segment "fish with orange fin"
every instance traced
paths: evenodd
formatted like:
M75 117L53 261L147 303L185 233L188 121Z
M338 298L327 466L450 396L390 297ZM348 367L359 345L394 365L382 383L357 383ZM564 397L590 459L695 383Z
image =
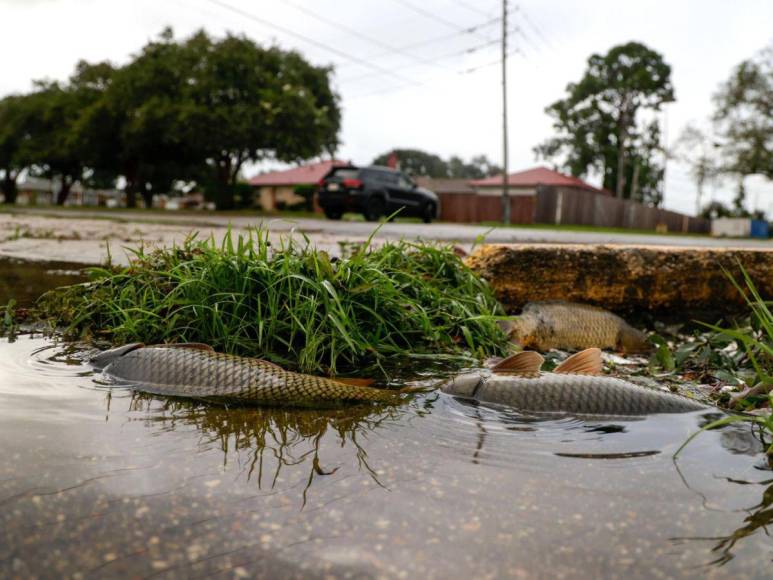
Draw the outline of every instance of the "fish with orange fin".
M332 379L288 371L268 361L215 352L210 345L196 343L146 346L140 342L105 351L92 358L91 364L121 386L127 386L149 394L200 399L206 401L287 406L315 406L344 402L374 402L397 403L402 400L401 391L371 387L368 379Z
M611 349L627 353L643 353L652 349L645 334L629 325L626 321L611 312L591 305L557 301L527 303L519 316L501 322L501 327L512 340L523 347L539 351L546 351L554 348L571 350L595 347L605 349Z
M643 387L618 378L602 375L601 351L597 348L590 348L570 356L552 372L542 372L543 357L535 351L526 351L515 354L503 360L491 369L482 369L458 375L441 386L442 392L462 398L507 405L526 413L559 413L584 416L631 417L660 413L678 413L711 409L706 405L682 396Z

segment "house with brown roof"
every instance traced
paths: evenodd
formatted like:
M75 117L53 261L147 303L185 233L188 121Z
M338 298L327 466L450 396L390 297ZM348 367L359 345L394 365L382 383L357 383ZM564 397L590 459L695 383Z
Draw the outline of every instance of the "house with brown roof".
M440 197L441 214L440 219L447 221L462 222L494 222L502 219L502 192L505 178L501 175L475 180L428 180L426 187L435 191ZM608 191L594 187L580 179L545 167L538 167L510 174L507 179L512 223L527 224L534 223L538 192L548 190L565 192L569 195L579 192L589 192L601 195L612 195Z
M327 160L319 162L301 165L287 170L271 171L257 175L247 182L256 190L255 206L256 205L267 211L282 209L287 206L304 202L305 198L298 194L298 188L306 186L316 186L319 182L333 167L344 166L350 164L340 160Z
M536 167L531 169L509 174L507 181L509 188L509 194L514 196L535 195L540 187L549 187L569 192L574 191L588 191L604 195L614 195L610 191L595 187L576 177L569 175L544 167ZM504 183L503 175L499 175L478 180L470 181L470 185L481 195L501 195Z
M708 221L630 200L617 199L611 191L593 186L578 178L542 166L508 175L507 179L512 223L519 224L537 223L583 225L599 227L615 227L690 232L707 232ZM474 219L470 219L469 201L461 202L464 221L500 221L502 216L502 195L504 180L502 175L469 182L476 192L475 212ZM463 221L453 214L456 208L445 199L441 199L442 219L453 221Z

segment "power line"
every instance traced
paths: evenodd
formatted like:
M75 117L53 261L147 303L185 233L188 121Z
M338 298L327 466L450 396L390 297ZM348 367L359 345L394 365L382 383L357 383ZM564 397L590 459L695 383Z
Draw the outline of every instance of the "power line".
M516 6L515 10L520 12L521 17L524 21L532 30L542 41L546 46L552 50L554 50L554 47L550 41L546 37L542 32L540 28L535 24L529 16L520 6Z
M392 0L395 2L427 18L435 21L461 32L465 31L465 27L441 17L430 11L415 5L407 0Z
M526 41L529 45L535 52L540 53L542 49L534 42L530 36L526 34L522 27L517 26L515 32L516 34L520 35L521 38Z
M436 37L426 40L416 42L401 46L399 50L405 50L436 44L466 34L473 34L480 30L500 21L500 17L496 17L456 32ZM369 58L378 58L390 54L388 53L380 53Z
M502 60L501 58L491 61L459 72L462 74L467 74L478 71L478 70L492 66L501 64ZM507 58L518 55L524 57L524 53L518 48L516 48L506 53Z
M474 5L464 1L465 0L453 0L455 4L456 4L476 13L483 15L490 15L490 12L487 12Z
M495 39L463 49L447 53L434 57L433 60L446 60L452 58L469 55L484 49L500 43L502 39ZM374 76L377 73L367 73L354 77L341 78L341 82L353 82ZM406 66L397 67L393 70L402 70L407 68L411 68L416 65L404 65ZM516 33L517 28L511 29L510 33ZM464 73L469 72L466 70L456 72ZM517 50L512 53L514 54L518 53L523 54ZM451 67L442 67L448 69Z
M391 70L374 64L362 58L357 57L290 29L272 22L220 0L206 0L211 3L268 27L276 30L339 56L345 59L367 67L384 74L415 84L419 84L414 80L395 73Z
M348 98L349 101L367 97L393 93L414 86L427 86L423 81L413 85L407 84L403 84L358 94ZM457 71L457 74L462 75L470 74L495 65L501 65L502 60L501 58L467 69ZM518 55L525 56L520 49L516 48L507 53L507 57ZM501 38L495 42L497 43L501 42Z
M289 0L283 0L284 4L294 8L319 21L337 28L377 46L386 49L387 53L396 53L407 57L421 64L444 68L448 68L434 62L407 51L406 49L392 46L379 40L371 36L361 33L355 29L344 25L337 21L328 18L310 10L304 6L299 5Z

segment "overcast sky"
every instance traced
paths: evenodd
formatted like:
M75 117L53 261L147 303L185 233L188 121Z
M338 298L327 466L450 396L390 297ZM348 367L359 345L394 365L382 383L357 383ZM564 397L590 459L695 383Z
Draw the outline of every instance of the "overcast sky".
M342 98L343 120L341 158L364 164L393 147L421 148L445 157L456 154L466 158L482 153L501 163L501 95L498 38L502 24L481 25L502 13L499 0L0 0L0 94L29 90L33 78L66 79L78 59L124 62L169 24L180 37L202 28L218 36L228 31L242 33L261 43L297 49L315 64L334 64L336 86ZM773 42L773 0L531 0L511 3L512 41L513 54L509 63L510 165L513 171L537 165L531 148L552 135L550 119L544 114L545 106L562 97L567 83L581 78L588 56L633 39L661 52L671 66L677 101L666 109L668 143L673 143L688 120L704 121L711 112L711 96L736 64ZM667 173L665 207L692 213L695 207L695 189L684 168L670 161ZM773 185L754 177L748 181L748 205L773 213ZM716 199L728 201L734 196L731 183L710 193Z

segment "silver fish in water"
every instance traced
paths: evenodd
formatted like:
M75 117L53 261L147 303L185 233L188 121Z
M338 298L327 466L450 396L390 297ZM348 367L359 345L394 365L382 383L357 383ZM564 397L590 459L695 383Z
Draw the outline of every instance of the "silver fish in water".
M599 349L591 348L580 352L568 358L552 372L540 372L544 360L537 352L529 351L518 353L504 360L490 370L475 371L456 376L441 387L442 392L460 397L510 406L522 412L547 413L561 413L577 415L626 417L660 413L678 413L711 409L707 406L682 396L642 387L621 379L601 375L602 363Z
M210 346L201 344L159 345L151 346L134 343L106 351L93 358L91 362L98 369L121 384L151 394L192 398L223 402L234 402L273 405L307 406L338 402L366 402L371 401L396 403L402 400L399 391L364 386L367 381L319 377L288 371L267 361L215 352Z

